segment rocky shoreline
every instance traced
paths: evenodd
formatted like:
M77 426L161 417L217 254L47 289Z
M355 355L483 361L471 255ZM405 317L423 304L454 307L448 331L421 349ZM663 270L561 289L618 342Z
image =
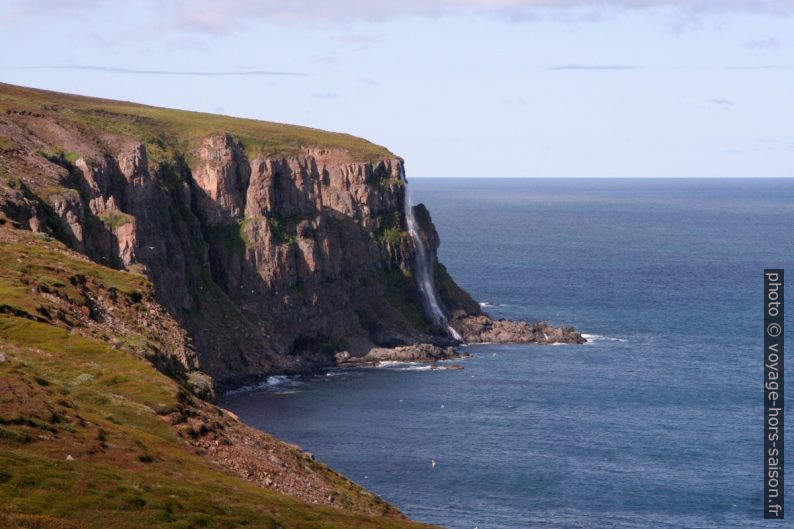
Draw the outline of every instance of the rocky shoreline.
M430 363L461 358L469 355L462 355L451 345L445 346L427 343L421 343L390 348L384 347L376 347L370 350L366 355L355 357L344 351L336 355L337 366L344 367L376 366L383 362Z
M244 388L255 388L273 376L312 376L322 373L329 368L355 368L378 367L386 363L409 363L430 364L430 369L449 370L464 369L463 365L450 363L441 365L440 363L469 357L469 352L460 352L456 347L464 345L499 343L551 345L556 344L582 344L587 342L583 335L570 326L554 327L545 322L533 323L503 319L494 319L486 315L462 317L451 324L465 340L461 341L445 338L438 338L435 343L423 342L392 347L374 346L362 354L354 354L346 350L336 353L332 361L325 364L316 364L303 371L286 373L280 372L261 377L240 379L236 383L227 384L220 393L234 392Z
M502 319L494 319L484 314L461 318L450 324L462 337L463 341L449 340L442 340L438 343L419 343L393 347L373 347L365 355L355 356L346 350L335 354L336 365L340 367L356 367L376 365L382 362L406 362L435 364L440 361L456 359L469 354L461 354L454 346L459 345L494 343L535 344L543 345L560 344L582 344L588 341L571 326L554 327L545 322L532 323Z

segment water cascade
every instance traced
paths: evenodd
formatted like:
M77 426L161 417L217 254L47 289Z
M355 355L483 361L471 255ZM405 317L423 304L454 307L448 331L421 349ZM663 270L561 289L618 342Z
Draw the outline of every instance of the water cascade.
M405 213L408 229L416 249L416 279L422 295L425 311L436 325L445 326L449 333L454 339L463 341L461 335L449 325L440 303L434 282L433 263L429 255L419 232L419 227L415 217L409 191L406 186L405 199Z

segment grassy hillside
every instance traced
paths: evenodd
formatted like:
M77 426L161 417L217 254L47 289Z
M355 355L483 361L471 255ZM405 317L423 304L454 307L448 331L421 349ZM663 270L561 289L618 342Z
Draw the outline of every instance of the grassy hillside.
M298 126L195 112L154 107L132 103L79 96L0 83L0 115L23 112L57 119L112 133L135 137L147 144L147 150L153 159L173 158L174 154L186 154L194 140L216 133L230 133L241 141L250 159L259 155L267 156L295 154L307 147L320 147L344 149L355 159L366 161L395 156L386 149L354 136ZM4 147L0 136L0 151Z
M195 398L181 384L161 373L145 360L148 351L169 346L133 322L151 294L147 279L134 273L112 270L84 259L52 239L13 227L11 222L0 218L0 463L0 528L240 528L420 528L425 526L405 520L391 507L295 448L271 439L270 457L279 458L295 475L320 475L344 509L312 505L245 481L216 461L204 447L238 441L228 431L247 432L230 414ZM131 322L126 328L113 321L114 335L104 335L101 322L110 317Z

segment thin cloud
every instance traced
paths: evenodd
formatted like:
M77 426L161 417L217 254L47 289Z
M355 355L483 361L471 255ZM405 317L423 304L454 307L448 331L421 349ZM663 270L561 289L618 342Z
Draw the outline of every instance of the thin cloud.
M601 65L575 64L568 64L564 65L557 65L548 67L547 69L553 71L579 70L580 71L617 71L636 70L640 68L635 65L605 64Z
M748 49L755 50L777 50L781 47L778 38L769 37L768 38L764 38L752 40L745 43L744 47Z
M779 65L754 65L750 66L744 65L746 66L731 66L726 69L733 70L744 70L748 71L759 70L780 70L789 69L789 66Z
M713 98L708 101L709 102L716 105L724 107L729 107L734 105L734 103L730 100L726 98L720 98Z
M367 34L355 33L353 34L348 34L338 35L332 38L337 41L348 44L361 45L370 45L378 42L383 39L379 36Z
M507 106L514 107L525 107L529 105L529 102L522 96L515 97L509 97L502 99L502 103Z
M115 73L145 75L174 76L205 76L209 77L220 76L305 76L306 73L282 71L252 70L226 71L171 70L159 70L109 67L93 65L48 65L46 66L38 66L28 67L32 69L82 70L109 73Z
M319 99L335 99L339 97L339 94L334 92L322 92L320 93L313 93L310 95L314 98Z
M152 0L129 0L124 7L149 16L148 26L137 29L175 30L214 35L231 34L243 26L264 22L277 24L296 23L317 25L328 22L381 21L403 16L435 17L464 12L502 16L512 20L532 20L548 16L597 21L618 12L663 9L679 13L688 17L724 13L752 13L778 15L794 14L794 0L501 0L403 0L383 1L337 0L330 2L323 0L176 0L166 3ZM5 9L0 8L0 17L10 25L28 19L67 16L82 21L93 18L101 10L118 10L118 4L107 0L77 0L67 3L60 0L11 0Z
M334 53L325 53L327 54L311 56L311 63L333 66L337 66L341 63Z

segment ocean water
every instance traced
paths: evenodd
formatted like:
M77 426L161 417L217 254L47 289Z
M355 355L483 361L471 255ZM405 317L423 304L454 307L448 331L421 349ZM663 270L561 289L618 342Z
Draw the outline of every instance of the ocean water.
M763 465L762 375L762 268L794 268L794 180L519 180L411 179L414 201L427 204L443 241L439 255L457 281L496 316L572 324L593 338L584 346L483 345L466 347L471 357L460 362L465 370L429 371L422 366L394 365L385 368L338 371L304 380L274 378L266 388L230 396L224 403L244 420L314 453L316 457L393 503L414 519L457 529L572 528L744 528L792 526L762 519Z

